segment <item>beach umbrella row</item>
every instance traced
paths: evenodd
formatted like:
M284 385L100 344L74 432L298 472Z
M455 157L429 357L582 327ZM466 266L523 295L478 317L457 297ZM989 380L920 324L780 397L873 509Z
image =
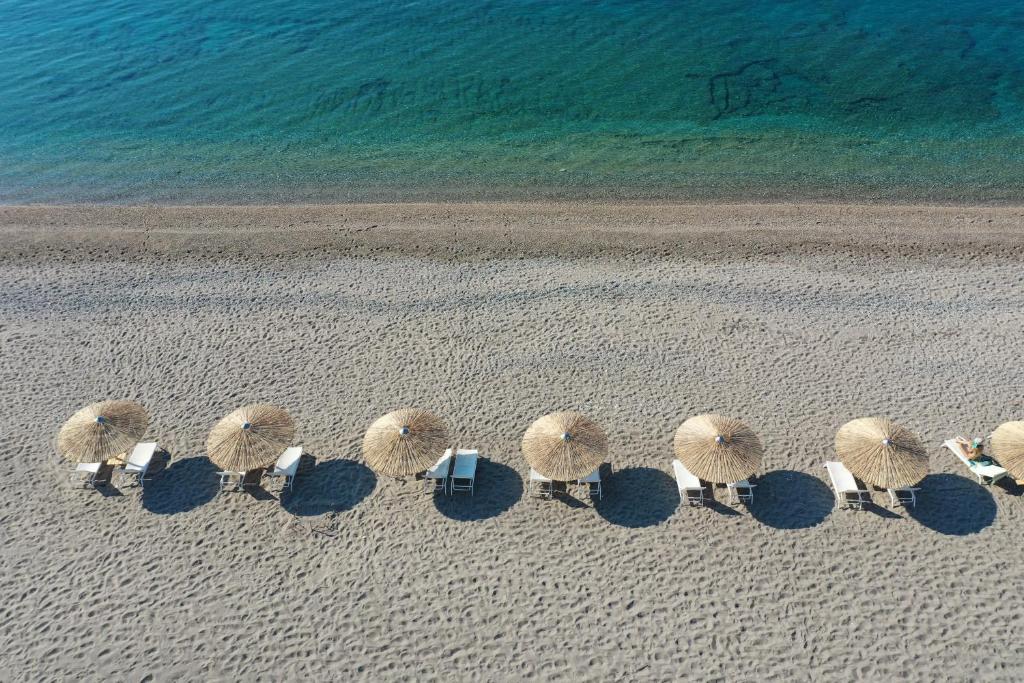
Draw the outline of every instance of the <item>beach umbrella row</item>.
M226 416L215 425L207 439L207 454L213 463L227 471L247 471L271 465L291 442L295 432L294 421L283 408L267 404L254 404L237 409ZM89 405L76 412L62 427L58 435L57 450L61 456L73 463L97 463L124 456L142 439L148 426L148 416L144 407L137 403L124 400L110 400Z
M855 418L841 427L835 437L835 454L853 475L868 484L891 490L915 485L927 474L928 460L925 449L914 433L884 417ZM689 471L706 482L723 484L749 479L760 467L764 448L758 436L743 421L708 413L689 418L675 432L673 444L675 454ZM522 452L530 467L551 480L568 481L584 478L608 459L608 439L601 427L577 411L562 411L543 416L530 426L523 437ZM371 425L363 439L363 456L372 470L385 476L404 477L424 472L436 463L450 445L448 429L439 417L423 409L407 408L386 414ZM270 404L252 404L233 411L216 424L207 438L207 452L212 462L226 471L247 471L270 466L290 444L295 434L295 423L284 409ZM76 412L60 429L57 447L61 456L74 463L102 462L125 454L146 434L148 415L140 404L119 399L94 403ZM994 457L1016 478L1024 478L1024 420L1002 424L991 436Z

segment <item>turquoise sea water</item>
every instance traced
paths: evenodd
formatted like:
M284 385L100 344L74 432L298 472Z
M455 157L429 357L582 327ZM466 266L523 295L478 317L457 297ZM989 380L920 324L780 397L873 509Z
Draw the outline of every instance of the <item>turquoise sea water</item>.
M303 0L244 2L238 0L0 1L0 202L66 201L161 202L307 201L530 197L795 198L1000 201L1024 201L1024 0L649 1Z

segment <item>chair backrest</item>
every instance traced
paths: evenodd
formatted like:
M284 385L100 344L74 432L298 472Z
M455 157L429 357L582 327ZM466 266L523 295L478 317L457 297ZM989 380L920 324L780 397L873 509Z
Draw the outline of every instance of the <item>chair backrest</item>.
M697 488L701 486L699 479L687 470L683 464L677 459L672 462L675 476L678 488Z
M478 459L477 451L459 451L456 457L455 466L452 474L453 478L471 478L475 475Z
M143 467L149 464L152 459L156 449L157 444L154 442L145 442L143 443L138 443L133 449L127 462L133 466Z
M456 449L456 456L471 455L478 455L478 449Z
M299 461L303 452L303 447L301 446L287 448L278 459L276 465L277 469L286 470L297 464Z
M530 470L530 477L531 481L548 482L552 481L550 479L542 475L534 469L532 467Z
M447 476L451 458L452 456L452 449L448 448L435 464L431 468L427 470L427 474L435 474L442 473Z
M834 488L841 493L851 491L857 491L858 487L852 474L841 462L835 461L828 461L823 464L828 471Z
M950 439L944 442L944 445L956 455L963 463L969 467L971 467L971 461L967 458L959 444L955 439Z

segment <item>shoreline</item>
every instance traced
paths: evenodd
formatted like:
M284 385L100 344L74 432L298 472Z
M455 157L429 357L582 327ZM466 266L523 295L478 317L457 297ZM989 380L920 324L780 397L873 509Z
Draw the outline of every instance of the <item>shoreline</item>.
M258 254L280 256L312 253L363 256L400 253L418 256L466 259L554 255L568 257L632 254L683 255L716 259L763 255L766 249L788 251L820 246L856 254L898 251L906 255L930 255L980 251L977 256L1024 254L1024 205L1002 206L787 203L732 203L538 202L236 205L0 205L0 234L4 239L0 259L25 258L56 251L67 257L122 257L143 252L222 258Z

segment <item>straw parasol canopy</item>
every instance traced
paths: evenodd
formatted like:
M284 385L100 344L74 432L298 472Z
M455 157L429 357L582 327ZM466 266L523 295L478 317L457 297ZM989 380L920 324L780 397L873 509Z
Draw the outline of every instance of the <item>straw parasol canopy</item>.
M525 433L522 444L522 451L529 465L541 475L556 481L570 481L585 477L599 467L607 457L607 437L599 426L578 412L567 411L548 414L535 421Z
M210 432L207 441L207 453L212 462L225 471L244 472L270 466L291 443L295 432L294 421L283 408L266 404L253 404L236 409L218 422Z
M74 414L62 427L58 436L58 452L66 459L75 463L89 463L102 462L128 451L142 438L148 426L148 418L145 408L137 403L124 400L108 400L86 406Z
M1024 421L1012 421L1003 424L997 428L991 437L992 450L996 460L1003 467L1017 480L1024 479Z
M381 417L370 426L363 439L363 456L370 468L378 474L397 478L418 474L434 466L450 445L446 426L440 418L425 410L413 408L405 408L390 413Z
M676 431L674 439L674 451L686 468L698 478L712 483L725 484L746 480L756 472L760 465L763 454L763 447L759 438L747 425L736 419L709 414L688 418Z
M835 436L835 450L840 460L852 474L868 484L888 489L912 486L920 481L927 474L928 458L924 448L913 433L885 418L872 417L852 420L841 427Z

